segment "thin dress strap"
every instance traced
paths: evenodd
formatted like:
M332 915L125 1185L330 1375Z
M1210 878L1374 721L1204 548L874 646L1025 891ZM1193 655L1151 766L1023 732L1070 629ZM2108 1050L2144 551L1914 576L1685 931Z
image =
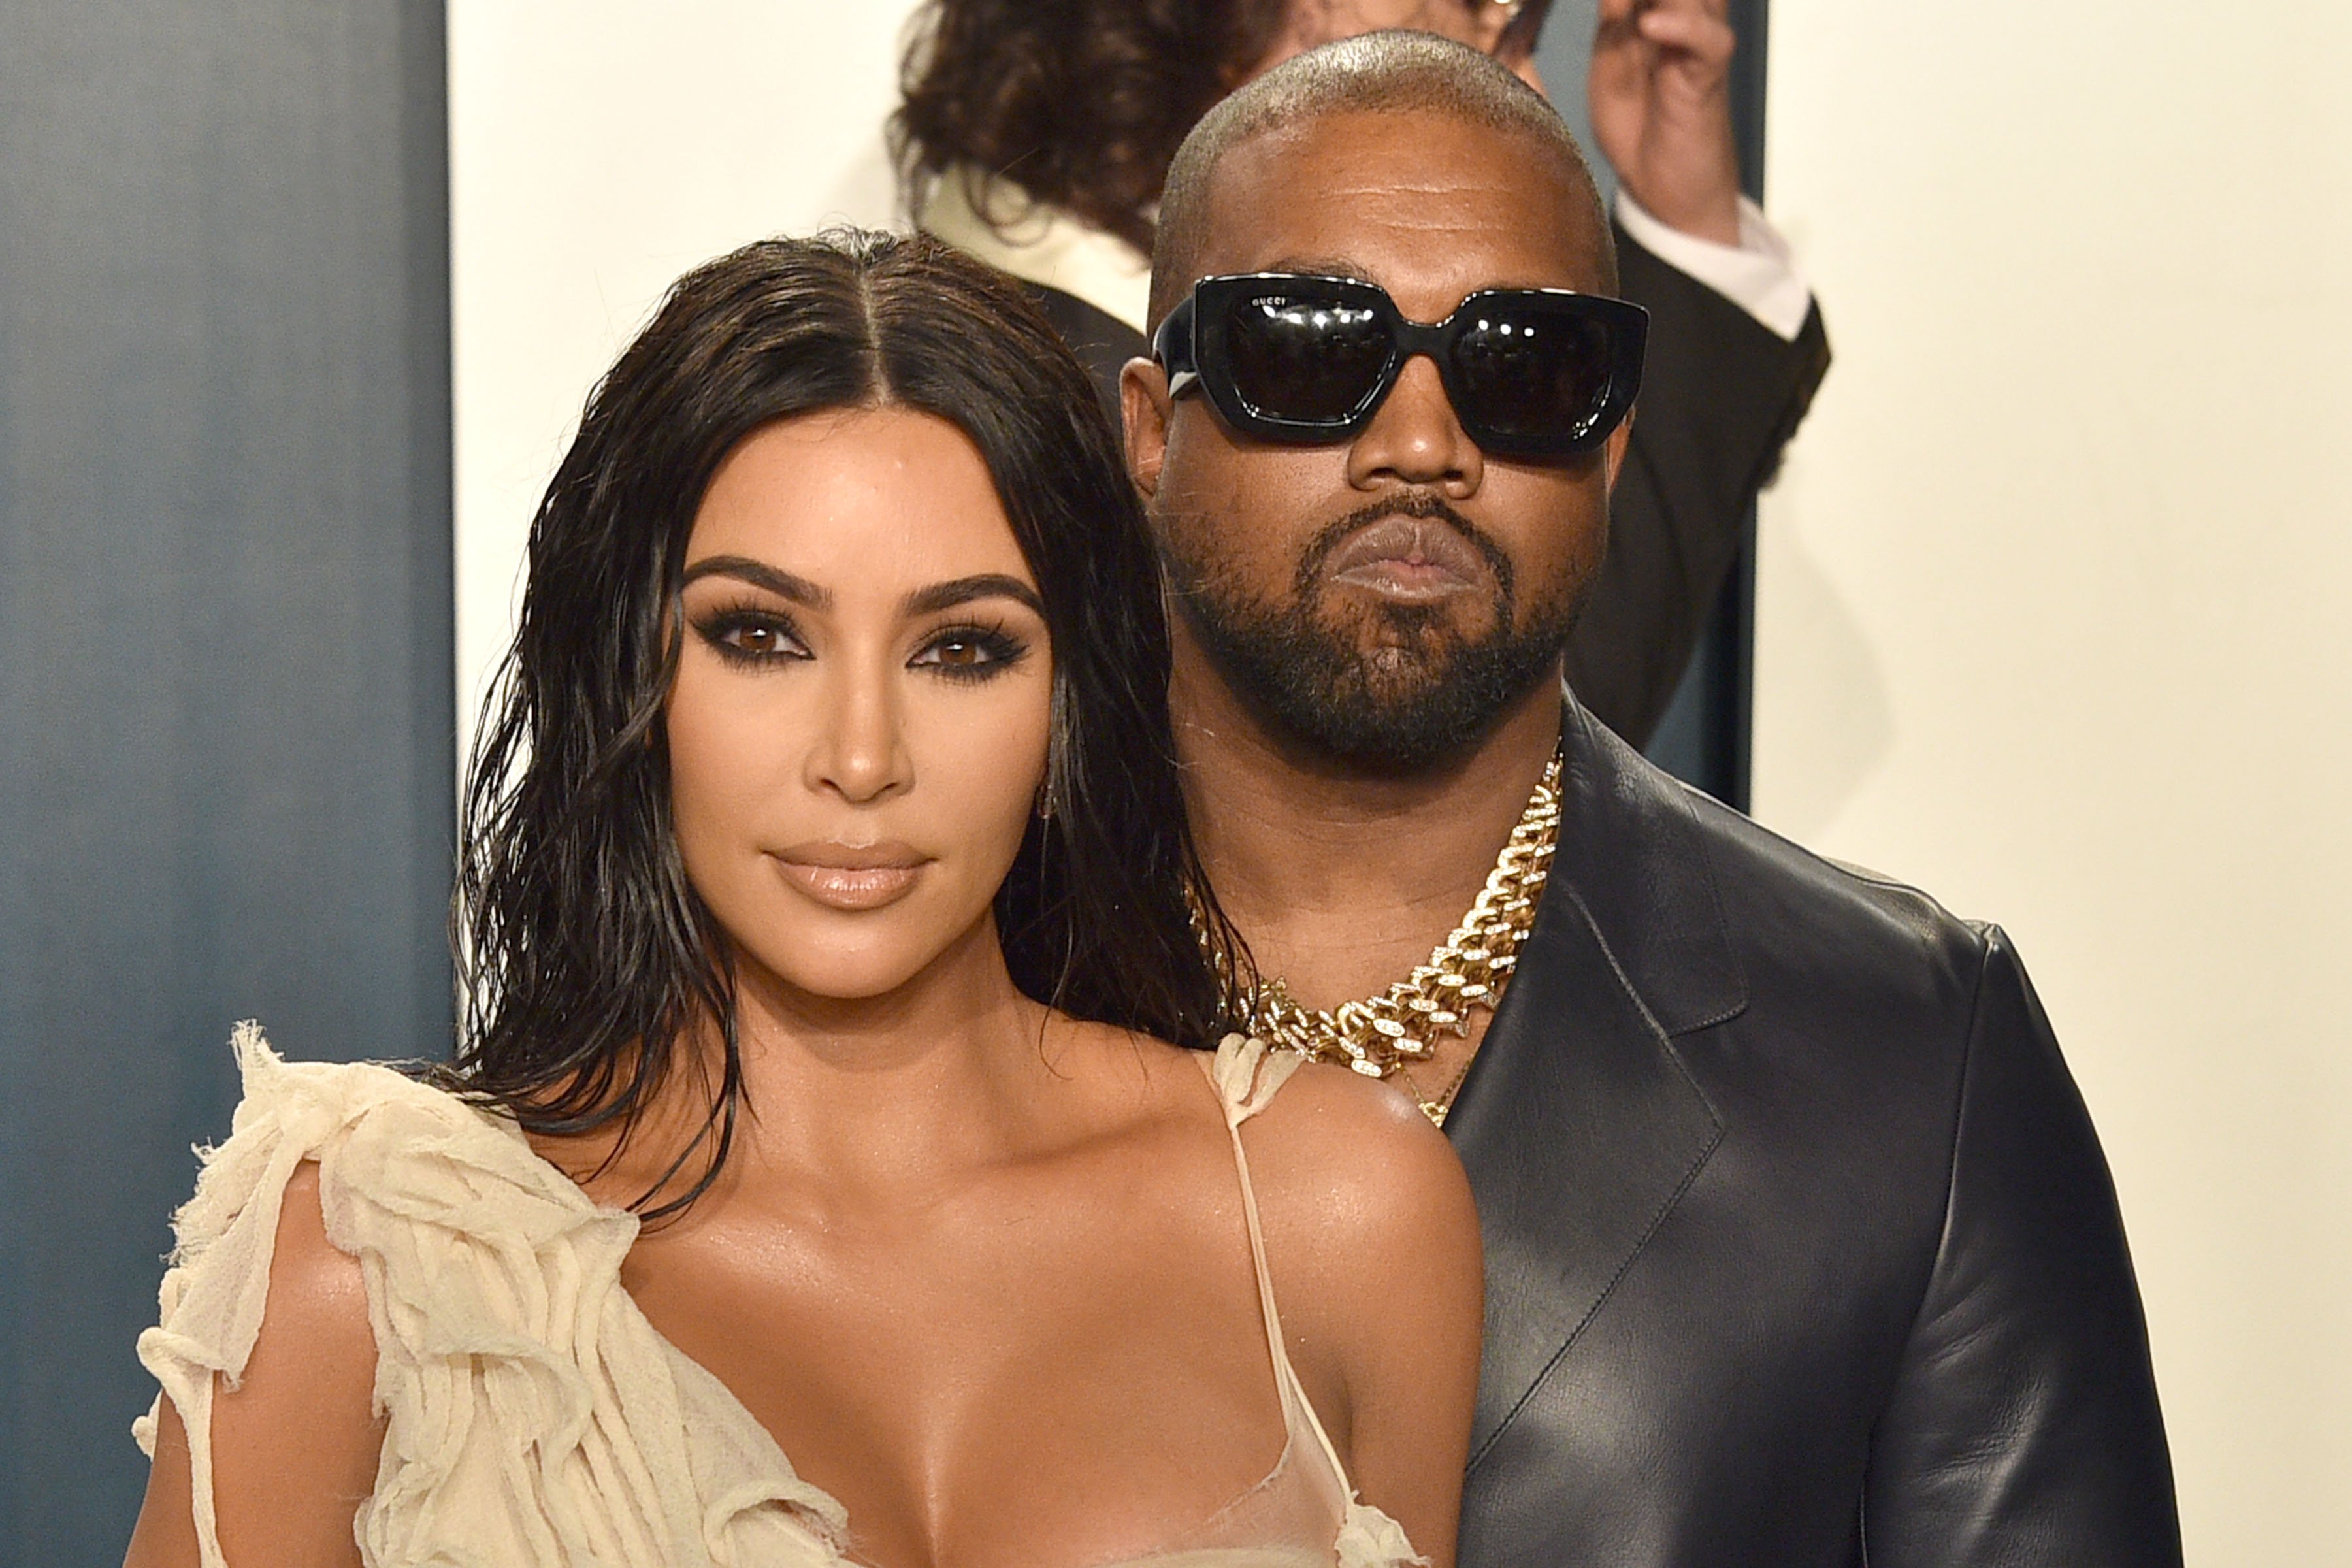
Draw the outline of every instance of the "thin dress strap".
M1244 1215L1271 1359L1288 1427L1294 1434L1302 1421L1317 1440L1345 1495L1352 1497L1353 1489L1340 1458L1300 1384L1286 1350L1271 1278L1260 1218L1241 1133L1241 1124L1261 1110L1306 1059L1294 1052L1269 1048L1263 1041L1236 1034L1226 1037L1207 1068L1223 1106L1234 1149Z

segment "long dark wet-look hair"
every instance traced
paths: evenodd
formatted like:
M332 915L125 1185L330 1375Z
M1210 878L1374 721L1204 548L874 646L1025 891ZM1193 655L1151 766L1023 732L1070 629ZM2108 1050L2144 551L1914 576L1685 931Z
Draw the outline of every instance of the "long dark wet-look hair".
M467 787L455 915L464 1013L457 1054L442 1079L542 1134L579 1134L620 1122L624 1137L677 1068L682 1042L715 1024L724 1055L701 1129L641 1205L703 1152L700 1175L685 1195L644 1210L649 1219L677 1211L706 1189L727 1157L743 1094L730 945L688 879L675 837L663 715L685 637L677 599L688 534L710 478L736 444L772 421L821 411L892 405L935 415L958 427L981 452L1044 602L1054 667L1045 814L1034 820L993 908L1009 971L1025 994L1065 1012L1200 1048L1215 1043L1234 1012L1192 930L1187 896L1201 900L1215 945L1247 964L1201 877L1179 790L1166 695L1170 657L1158 569L1139 505L1086 372L1015 288L936 241L847 230L752 244L689 272L598 386L531 525L520 628L500 670Z

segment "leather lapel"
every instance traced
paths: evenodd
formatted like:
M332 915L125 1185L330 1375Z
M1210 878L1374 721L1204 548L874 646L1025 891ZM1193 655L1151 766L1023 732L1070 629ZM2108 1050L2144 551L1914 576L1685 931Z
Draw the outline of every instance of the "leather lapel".
M1730 952L1703 841L1682 790L1570 705L1563 742L1568 752L1561 837L1535 927L1446 1127L1469 1172L1480 1213L1487 1274L1485 1355L1471 1448L1474 1468L1542 1379L1606 1303L1611 1289L1710 1157L1724 1125L1673 1045L1673 1035L1727 1018L1745 1006L1745 980Z

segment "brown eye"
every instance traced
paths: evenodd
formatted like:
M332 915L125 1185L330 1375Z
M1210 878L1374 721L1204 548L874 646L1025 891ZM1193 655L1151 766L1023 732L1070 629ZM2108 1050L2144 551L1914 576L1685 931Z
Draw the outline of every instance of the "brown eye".
M986 680L1019 660L1026 651L1024 644L1007 633L993 628L950 628L932 637L909 662L912 668L926 668L949 679L970 681Z
M776 627L767 626L741 626L730 629L722 635L720 641L741 651L751 653L771 653L778 651L782 640Z
M740 609L717 612L693 623L698 635L721 658L746 665L763 665L805 658L810 655L789 620L769 612Z
M940 666L954 668L969 668L986 662L987 655L975 641L955 637L934 645L932 662Z

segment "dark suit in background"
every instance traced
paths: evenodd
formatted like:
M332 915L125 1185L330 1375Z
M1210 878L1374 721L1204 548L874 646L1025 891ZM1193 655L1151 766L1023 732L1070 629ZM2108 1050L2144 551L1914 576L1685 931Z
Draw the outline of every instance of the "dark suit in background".
M1747 517L1758 489L1770 477L1831 363L1825 331L1816 306L1793 342L1784 341L1732 301L1650 254L1621 228L1616 231L1622 294L1651 311L1648 361L1627 457L1612 493L1610 548L1568 650L1569 683L1587 710L1636 746L1645 744L1667 708L1743 542ZM1120 366L1150 352L1143 335L1097 308L1060 289L1028 282L1026 289L1091 372L1115 429L1120 421L1118 384Z
M1458 1554L1463 1568L2176 1568L2181 1560L2168 1458L2140 1307L2109 1174L2084 1107L2016 955L2000 931L1957 921L1920 893L1829 865L1672 780L1570 707L1559 847L1535 927L1446 1127L1470 1173L1481 1216L1488 1277L1485 1355Z

